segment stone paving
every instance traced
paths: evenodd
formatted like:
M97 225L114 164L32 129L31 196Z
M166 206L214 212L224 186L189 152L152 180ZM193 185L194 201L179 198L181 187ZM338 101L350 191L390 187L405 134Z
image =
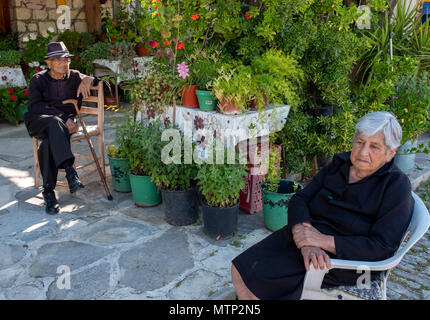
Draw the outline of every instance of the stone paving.
M52 216L45 214L41 190L33 187L33 167L32 144L24 125L15 127L0 122L0 299L219 299L232 299L234 295L230 274L230 261L245 249L267 236L270 232L264 226L262 212L251 215L241 212L239 216L237 235L231 239L216 241L204 235L201 225L177 227L166 224L162 204L152 208L140 208L135 206L130 193L120 193L113 191L108 167L108 181L114 200L108 202L96 172L79 174L86 187L75 196L71 196L65 186L57 186L56 190L62 211L60 215ZM430 245L430 233L426 234L390 275L388 286L388 298L393 299L430 299L430 259L428 253ZM115 133L109 121L122 117L120 113L106 111L105 128L105 145L113 143ZM430 171L430 163L426 157L418 158L420 170L412 180L427 178ZM74 151L89 153L87 143L83 141L74 145ZM90 124L93 120L89 115L85 120Z

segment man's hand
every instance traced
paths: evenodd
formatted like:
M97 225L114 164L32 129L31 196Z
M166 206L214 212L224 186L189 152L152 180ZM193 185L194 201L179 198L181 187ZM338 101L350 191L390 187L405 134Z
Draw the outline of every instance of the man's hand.
M301 251L304 261L305 268L308 272L310 269L310 263L308 262L312 261L312 263L315 269L320 268L322 271L325 267L329 268L331 267L331 263L330 258L325 251L320 248L311 246L306 246L301 248Z
M82 92L83 98L87 98L90 94L90 88L93 82L93 77L87 76L81 81L81 82L77 90L77 98Z
M78 126L76 122L71 118L70 118L66 121L65 125L66 125L68 129L70 134L74 134L72 133L78 132L79 127Z
M335 246L334 237L327 235L321 233L308 222L304 222L295 225L292 229L293 238L297 248L301 249L306 246L312 246L320 248L335 254L336 253Z

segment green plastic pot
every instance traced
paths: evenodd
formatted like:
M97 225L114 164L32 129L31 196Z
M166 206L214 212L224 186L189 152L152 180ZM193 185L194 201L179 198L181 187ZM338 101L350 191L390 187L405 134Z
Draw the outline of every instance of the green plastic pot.
M111 158L108 154L109 163L111 172L113 187L115 191L122 192L131 192L131 188L129 176L130 168L129 159L125 158Z
M129 174L130 179L130 183L133 197L136 206L145 207L149 207L157 205L161 202L161 194L154 182L151 182L151 176L144 176Z
M299 186L297 190L303 189L302 185L292 180L286 179L281 179L277 192L272 192L267 190L265 186L267 181L260 184L262 195L263 208L264 220L265 225L268 229L272 231L276 231L282 228L287 225L288 211L288 203L291 198L295 193L294 188L293 190L294 183L298 184Z
M199 108L204 111L211 111L215 110L216 102L215 98L214 100L213 98L210 91L201 90L197 90L195 91L198 99L199 104Z
M23 107L18 108L18 112L17 116L18 118L17 117L18 122L23 122L24 120L24 115L27 111L28 113L28 105L26 105Z

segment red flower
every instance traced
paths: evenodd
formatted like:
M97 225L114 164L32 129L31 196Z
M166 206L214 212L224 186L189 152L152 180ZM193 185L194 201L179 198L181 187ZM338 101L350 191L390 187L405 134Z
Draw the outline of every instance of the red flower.
M159 46L158 42L154 41L152 43L152 47L155 48L157 48Z
M115 22L111 24L113 25L111 26L116 27L116 23Z
M43 70L39 67L37 67L35 68L36 72L39 72Z
M180 42L176 44L175 47L175 48L179 50L184 48L184 43Z
M14 93L14 90L12 88L8 88L8 93L10 94Z
M245 13L244 16L246 19L250 19L251 17L249 14Z
M78 61L79 59L79 57L75 57L75 61Z
M165 46L169 46L171 42L169 41L164 41L163 45Z
M115 38L116 37L111 37L112 42Z
M27 95L29 94L29 90L27 89L23 92Z
M199 14L195 14L191 16L192 21L193 20L195 20L199 19Z
M12 95L10 97L12 100L16 100L17 99L16 95Z

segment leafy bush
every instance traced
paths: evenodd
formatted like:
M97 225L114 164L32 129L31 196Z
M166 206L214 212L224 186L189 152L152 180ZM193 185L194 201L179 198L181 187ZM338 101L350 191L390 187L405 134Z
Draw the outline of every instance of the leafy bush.
M0 51L13 50L19 50L18 41L17 35L4 34L0 34Z
M13 67L19 65L21 60L21 54L19 51L15 50L8 50L4 51L0 51L0 67L5 66Z
M246 165L239 163L237 153L235 158L235 162L231 164L228 163L228 152L227 148L223 149L224 153L223 161L220 165L215 162L217 152L215 147L211 150L205 150L208 152L210 151L213 155L213 163L208 163L204 162L198 166L198 172L197 176L198 180L198 185L206 203L210 206L217 207L229 207L238 203L241 190L245 187Z
M156 183L159 188L173 190L185 190L195 186L195 181L197 173L197 167L195 163L185 163L185 156L184 139L192 139L189 137L185 137L183 133L179 131L177 127L169 127L162 129L158 120L151 125L151 134L146 142L152 147L148 149L146 158L151 167L150 171L151 179ZM162 139L163 133L168 135L169 140ZM193 155L193 148L191 148L191 155ZM169 135L174 132L174 136Z
M93 74L94 70L93 60L98 59L107 59L109 56L110 48L110 44L101 42L97 42L89 47L79 55L79 58L81 62L82 66L82 68L86 74Z
M56 34L48 30L47 29L48 36L44 37L40 35L37 36L33 39L25 39L28 40L24 42L25 46L25 50L23 60L28 64L33 62L37 62L41 64L45 63L45 57L47 53L47 45L53 38Z
M27 106L28 102L28 90L17 87L6 87L4 88L0 88L0 115L4 117L6 120L12 124L17 125L21 117L21 110Z

